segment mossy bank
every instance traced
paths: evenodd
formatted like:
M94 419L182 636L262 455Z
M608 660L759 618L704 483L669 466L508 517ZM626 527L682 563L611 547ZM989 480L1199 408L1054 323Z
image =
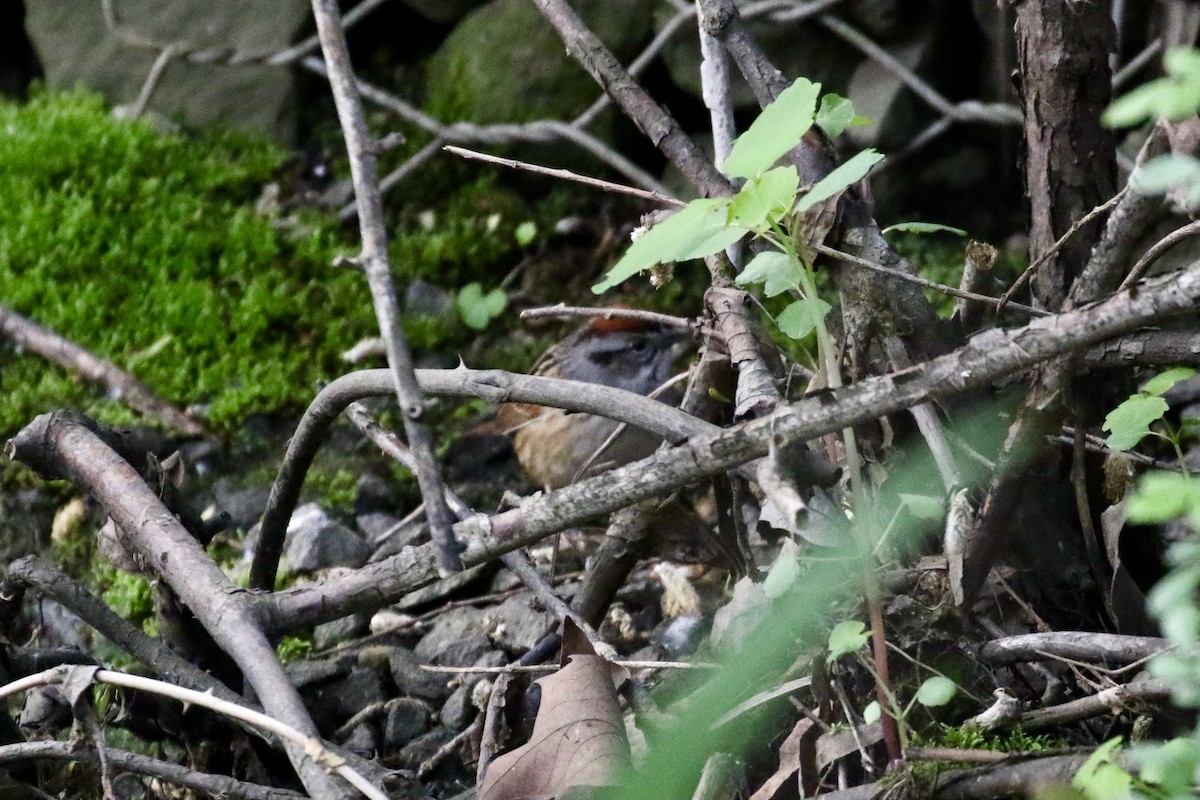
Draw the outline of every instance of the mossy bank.
M282 202L264 202L266 186L288 185L288 153L270 141L227 132L163 133L147 122L116 120L95 95L38 93L26 104L0 103L0 291L0 301L126 369L172 403L193 409L215 429L231 430L250 414L300 409L319 383L347 370L339 354L376 328L366 284L360 274L330 265L337 254L353 254L356 236L327 212L294 207L284 188ZM397 214L393 233L393 254L400 280L419 276L450 288L482 276L487 286L520 254L512 231L526 219L518 208L498 219L486 180L431 200L432 215ZM75 407L115 423L130 422L129 413L116 401L57 366L0 343L0 434L8 435L42 411L59 406ZM416 316L412 323L421 348L451 347L464 342L469 332L452 318L433 324ZM471 208L488 209L473 218Z

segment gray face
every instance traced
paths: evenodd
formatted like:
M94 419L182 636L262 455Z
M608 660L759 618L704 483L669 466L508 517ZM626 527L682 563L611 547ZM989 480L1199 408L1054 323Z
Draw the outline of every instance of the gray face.
M670 377L673 358L671 345L678 337L677 333L654 330L643 332L616 332L581 339L571 355L560 358L560 365L563 376L571 379L603 384L646 395L653 391Z

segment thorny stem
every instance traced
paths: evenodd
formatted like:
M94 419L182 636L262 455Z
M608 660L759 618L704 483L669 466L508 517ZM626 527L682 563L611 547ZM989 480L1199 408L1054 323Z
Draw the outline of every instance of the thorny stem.
M462 569L452 529L453 518L446 504L441 478L432 451L432 440L427 427L418 420L426 402L414 375L411 355L401 327L395 288L392 280L377 172L377 144L371 140L353 73L337 0L312 0L322 50L328 67L328 74L349 156L363 246L358 260L368 280L398 399L403 415L405 432L416 463L416 475L426 509L433 540L437 545L439 572L447 575ZM256 573L257 585L261 587L264 575Z

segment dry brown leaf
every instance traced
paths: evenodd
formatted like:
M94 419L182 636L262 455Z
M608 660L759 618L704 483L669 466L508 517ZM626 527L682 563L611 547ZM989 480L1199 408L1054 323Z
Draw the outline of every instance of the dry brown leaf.
M791 732L781 745L779 751L779 764L777 769L750 798L750 800L770 800L793 776L802 775L801 747L805 736L816 725L810 718L800 719Z
M495 759L489 767L479 789L478 800L522 800L559 795L571 787L613 785L620 773L629 763L630 751L614 684L622 679L611 664L596 654L569 621L564 627L564 657L570 660L560 671L537 681L542 691L542 700L530 740L524 745Z

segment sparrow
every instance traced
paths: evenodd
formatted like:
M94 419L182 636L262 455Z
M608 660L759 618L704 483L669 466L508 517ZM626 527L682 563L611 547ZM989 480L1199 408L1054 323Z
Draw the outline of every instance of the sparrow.
M570 484L583 473L603 466L618 466L650 455L662 441L659 437L628 425L609 445L604 445L620 424L609 418L523 403L507 403L498 410L497 419L500 428L512 434L515 453L524 471L539 485L552 490ZM648 396L671 377L676 344L686 331L649 321L625 317L597 317L545 352L532 366L530 374L611 386Z

